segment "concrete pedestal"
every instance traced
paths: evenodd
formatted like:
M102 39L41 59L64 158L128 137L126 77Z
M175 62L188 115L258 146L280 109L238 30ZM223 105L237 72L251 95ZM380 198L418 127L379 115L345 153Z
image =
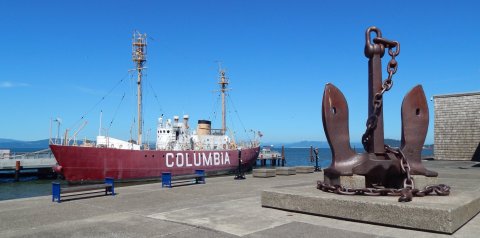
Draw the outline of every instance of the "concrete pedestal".
M275 177L276 175L276 169L253 169L252 172L253 177L260 177L264 178L269 177Z
M428 177L420 175L412 175L413 180L414 182L415 188L422 190L427 186L429 185L433 185L438 184L438 180L437 177Z
M276 175L295 175L296 173L296 169L292 167L277 167L276 170Z
M295 169L296 169L296 173L313 173L315 168L312 166L296 166Z
M351 188L362 188L366 187L365 177L363 176L358 175L354 175L352 176L339 176L338 178L332 179L326 176L324 176L324 181L326 184L335 185L340 185L344 187Z
M476 189L452 189L450 196L442 196L432 195L424 197L414 197L412 202L404 203L398 202L398 197L392 196L357 196L341 195L320 191L313 184L308 186L303 186L283 188L275 188L263 191L261 197L261 206L298 212L364 222L399 227L452 234L480 211L480 190Z

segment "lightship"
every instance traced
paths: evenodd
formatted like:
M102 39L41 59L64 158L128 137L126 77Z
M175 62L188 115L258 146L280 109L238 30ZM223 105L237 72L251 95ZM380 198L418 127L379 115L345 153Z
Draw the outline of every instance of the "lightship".
M96 143L71 144L66 132L61 144L50 140L50 147L58 163L53 169L67 180L73 182L101 181L106 177L112 177L117 180L139 180L160 178L162 172L170 172L174 175L191 174L197 169L203 169L209 174L224 174L236 171L240 162L244 169L248 169L252 167L256 160L260 150L258 140L254 139L248 143L238 144L232 138L227 135L225 94L228 90L229 83L224 70L220 69L219 83L222 100L222 129L211 129L211 120L199 120L195 130L190 130L189 116L184 114L182 122L177 115L172 119L158 118L155 148L149 148L149 145L142 142L142 82L143 70L145 69L147 40L146 35L135 32L132 41L132 59L136 66L135 70L137 75L138 139L126 141L99 134L96 139Z

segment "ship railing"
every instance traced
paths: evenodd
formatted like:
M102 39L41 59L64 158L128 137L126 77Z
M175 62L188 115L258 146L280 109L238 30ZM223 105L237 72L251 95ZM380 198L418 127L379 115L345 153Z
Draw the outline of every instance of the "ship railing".
M251 148L259 146L259 142L257 141L240 141L242 142L238 142L237 145L238 148Z
M211 135L224 135L223 130L221 129L211 129Z
M97 146L94 140L93 141L86 138L82 139L76 139L76 138L64 140L66 139L62 138L60 139L50 138L49 143L51 145L63 145L74 146L91 147L95 147ZM102 145L97 145L100 147L102 147ZM107 138L107 144L108 142L108 136ZM106 145L103 147L107 147Z

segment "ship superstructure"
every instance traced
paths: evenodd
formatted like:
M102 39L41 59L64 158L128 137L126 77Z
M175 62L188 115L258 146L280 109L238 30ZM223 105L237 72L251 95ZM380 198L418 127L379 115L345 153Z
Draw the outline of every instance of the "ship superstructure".
M198 120L198 122L196 130L191 131L188 123L189 115L183 115L183 121L180 122L178 116L174 116L173 122L168 118L165 122L162 117L158 119L156 150L215 150L236 149L236 145L228 136L223 133L221 129L211 129L211 121L207 120Z

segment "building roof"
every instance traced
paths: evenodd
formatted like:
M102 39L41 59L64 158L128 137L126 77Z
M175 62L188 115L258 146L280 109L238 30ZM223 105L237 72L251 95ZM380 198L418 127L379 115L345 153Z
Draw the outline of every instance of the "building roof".
M434 95L433 98L441 98L452 97L469 96L476 95L480 95L480 91L476 92L472 92L456 93L448 94Z

